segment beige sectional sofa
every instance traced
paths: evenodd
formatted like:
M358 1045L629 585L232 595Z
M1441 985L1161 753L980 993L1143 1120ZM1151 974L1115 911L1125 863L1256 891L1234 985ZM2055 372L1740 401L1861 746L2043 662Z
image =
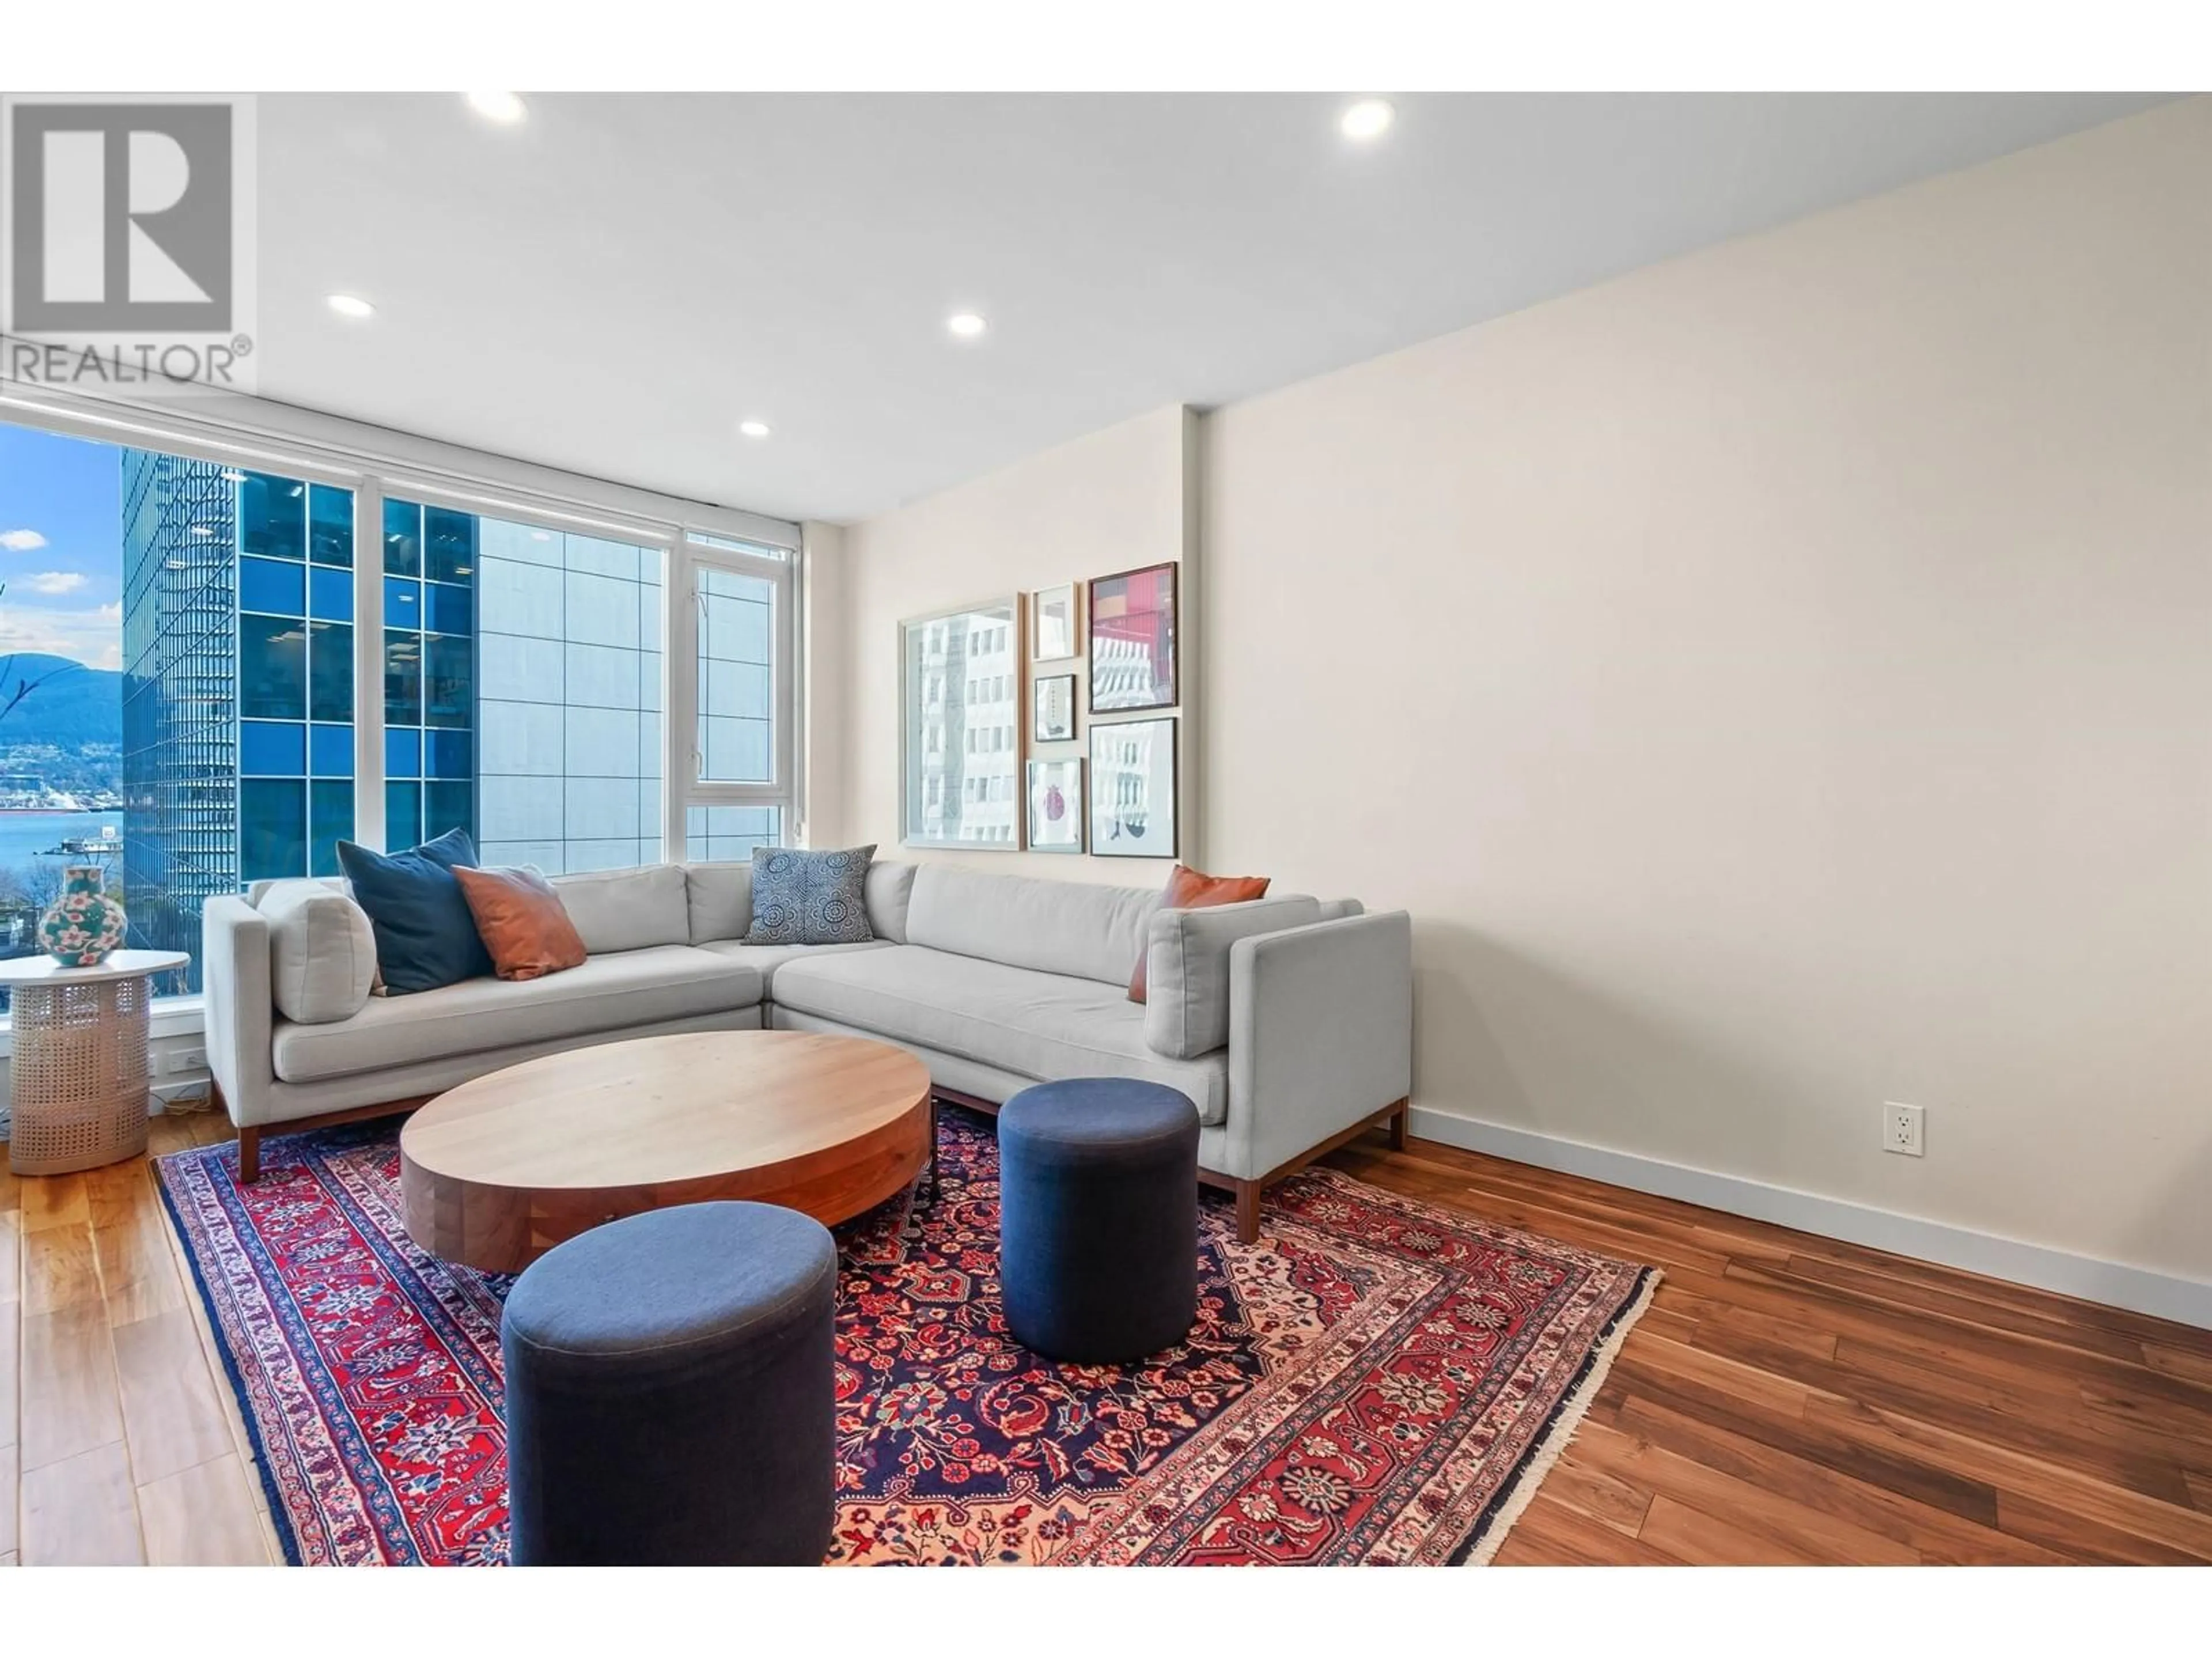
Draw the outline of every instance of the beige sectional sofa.
M1240 1231L1255 1237L1261 1186L1380 1121L1403 1139L1412 1056L1410 924L1405 914L1366 915L1357 902L1289 896L1202 910L1164 911L1157 891L994 875L936 864L877 863L866 895L872 943L823 946L752 946L750 864L668 865L553 879L590 955L580 968L526 982L481 980L398 998L369 994L374 940L341 883L270 883L206 906L204 968L210 1065L240 1134L243 1177L256 1179L262 1133L408 1109L465 1080L546 1053L657 1033L765 1028L850 1033L895 1042L923 1058L941 1097L989 1109L1032 1082L1080 1076L1140 1077L1178 1088L1199 1107L1202 1179L1237 1192ZM1147 957L1148 1002L1131 1003L1126 988L1139 951Z

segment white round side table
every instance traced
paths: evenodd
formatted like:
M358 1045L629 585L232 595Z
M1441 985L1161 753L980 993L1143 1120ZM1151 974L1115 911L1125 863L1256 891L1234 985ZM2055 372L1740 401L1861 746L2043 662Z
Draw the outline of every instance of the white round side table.
M118 950L93 968L66 968L46 956L0 961L0 981L11 993L12 1015L10 1169L17 1175L51 1175L95 1167L143 1152L147 1145L150 1075L149 1039L152 975L186 965L191 958L173 951Z

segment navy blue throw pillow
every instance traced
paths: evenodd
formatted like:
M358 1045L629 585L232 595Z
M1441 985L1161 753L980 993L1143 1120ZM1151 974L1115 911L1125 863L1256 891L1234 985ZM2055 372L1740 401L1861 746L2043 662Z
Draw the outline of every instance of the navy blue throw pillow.
M452 872L455 866L475 868L478 860L468 833L456 829L412 849L392 854L379 854L343 839L337 843L339 860L356 901L371 921L384 988L388 994L415 994L493 974L494 965L482 941L464 892Z

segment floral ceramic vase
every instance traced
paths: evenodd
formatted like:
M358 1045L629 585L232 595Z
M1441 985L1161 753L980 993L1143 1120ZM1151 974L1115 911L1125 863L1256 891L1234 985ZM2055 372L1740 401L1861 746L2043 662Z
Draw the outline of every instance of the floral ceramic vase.
M88 967L98 965L124 940L126 917L118 902L103 892L103 871L100 866L67 866L64 892L40 918L39 938L50 955L64 967Z

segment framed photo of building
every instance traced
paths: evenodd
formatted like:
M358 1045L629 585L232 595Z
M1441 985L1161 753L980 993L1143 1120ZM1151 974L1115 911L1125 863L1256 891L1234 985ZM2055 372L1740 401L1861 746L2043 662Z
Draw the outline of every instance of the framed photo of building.
M909 620L900 623L902 706L902 835L904 844L1018 850L1023 845L1021 766L1024 673L1022 632L1023 607L1016 596Z
M1073 673L1037 677L1033 683L1033 741L1045 743L1073 740L1076 735L1075 716L1076 677Z
M1166 718L1091 726L1091 854L1103 857L1172 858L1178 855L1176 798L1176 720Z
M1080 854L1085 850L1084 763L1079 757L1063 759L1031 760L1027 764L1030 848L1036 852Z
M1031 638L1035 661L1044 662L1071 658L1076 654L1078 640L1077 587L1071 583L1036 591L1032 596Z
M1091 709L1094 713L1169 708L1177 705L1177 564L1171 562L1091 580L1089 586L1088 610Z

